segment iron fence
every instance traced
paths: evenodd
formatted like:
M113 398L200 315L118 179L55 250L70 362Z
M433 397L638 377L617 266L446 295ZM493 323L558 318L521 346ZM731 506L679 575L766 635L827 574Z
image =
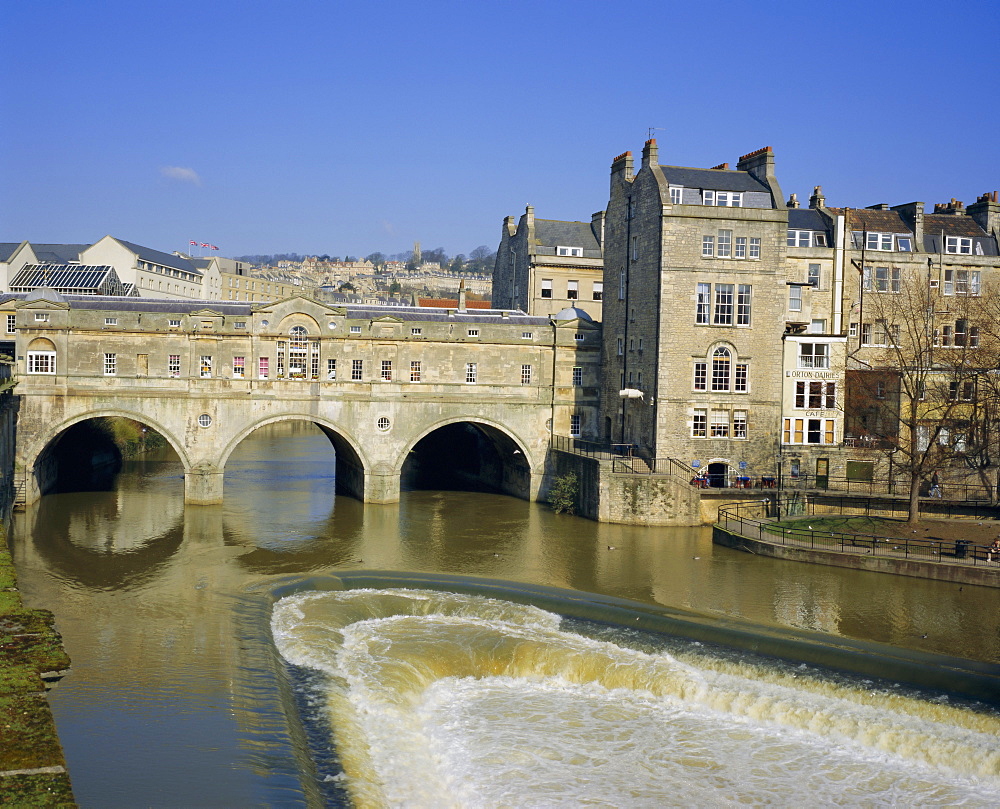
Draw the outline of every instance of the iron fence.
M838 513L847 516L893 516L906 511L891 501L877 500L866 503L858 498L841 501L839 511L829 512L830 503L824 501L822 514L816 511L816 505L801 498L777 498L765 500L736 503L719 508L718 525L741 536L774 544L820 550L836 551L892 558L1000 568L1000 551L963 539L890 537L876 534L860 534L813 528L809 523L808 516L823 517ZM795 518L795 525L779 523L783 516Z
M788 490L812 489L869 495L885 495L903 497L909 497L909 481L891 480L887 479L870 481L851 479L843 477L798 474L800 475L782 475L781 488ZM995 502L996 494L992 487L978 483L943 483L939 486L940 498L934 499L954 500L968 502ZM930 497L930 484L924 483L921 487L921 497Z

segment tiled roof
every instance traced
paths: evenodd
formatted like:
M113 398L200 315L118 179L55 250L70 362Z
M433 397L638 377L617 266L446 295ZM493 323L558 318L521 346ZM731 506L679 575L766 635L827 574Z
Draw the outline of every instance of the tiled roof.
M924 233L939 235L943 232L947 236L970 237L981 237L987 235L974 219L967 215L937 215L932 214L924 216Z
M910 229L903 221L898 212L889 210L867 209L845 209L831 208L830 211L835 215L847 213L847 230L852 231L863 231L889 233L911 233Z
M747 172L726 170L690 168L671 166L660 166L661 170L668 182L688 188L695 188L744 192L749 191L770 193L770 188Z

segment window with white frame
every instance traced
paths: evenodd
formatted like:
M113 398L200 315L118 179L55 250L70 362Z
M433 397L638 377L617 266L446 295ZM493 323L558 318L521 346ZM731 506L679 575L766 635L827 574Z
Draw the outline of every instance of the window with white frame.
M736 326L749 326L751 321L751 299L752 289L751 285L743 284L737 285L737 299L736 322Z
M864 267L863 272L863 289L867 291L900 293L901 289L901 270L897 267Z
M624 300L626 291L626 274L624 270L621 270L619 276L619 300Z
M715 253L715 237L710 235L703 235L702 254L703 257L714 257Z
M797 284L791 284L789 287L789 291L788 310L794 312L799 312L802 308L802 287Z
M168 324L169 328L179 328L182 322L178 319L169 319Z
M581 366L576 366L572 368L572 384L575 386L582 386L583 382L583 370Z
M723 258L727 258L731 257L732 251L732 238L733 234L732 230L720 229L718 233L717 249L716 256Z
M595 281L594 283L593 281L592 298L595 301L601 301L603 297L603 282Z
M949 236L945 238L945 253L972 255L972 238L966 238Z
M912 241L910 237L904 236L897 236L896 241L897 251L904 252L912 252Z
M105 326L114 326L118 325L118 317L105 317Z
M327 358L327 368L326 377L328 381L335 381L337 378L337 362L336 358Z
M701 361L696 361L694 364L693 388L697 391L707 391L707 362Z
M469 328L467 331L467 335L469 338L480 337L480 330L477 328Z
M869 250L886 251L893 251L893 234L889 233L868 232L866 236L865 248Z
M744 363L736 363L734 366L734 380L733 391L746 393L748 389L748 364Z
M717 347L713 353L712 360L712 372L711 387L712 391L729 391L731 382L731 353L729 349L725 347Z
M742 203L742 192L703 190L703 204L709 206L732 207L741 207Z
M363 381L363 360L359 359L352 360L351 379L353 381Z
M246 330L246 321L234 321L234 328L237 330Z
M695 438L707 438L707 409L693 409L691 427L692 427L691 436Z
M422 371L421 360L410 361L410 382L416 382L418 383L422 381Z
M808 265L807 278L807 283L816 288L821 287L821 265L817 263L811 263Z
M798 368L829 368L829 344L821 343L799 343Z
M269 379L269 357L260 357L258 360L258 379Z
M715 291L713 321L713 325L732 325L733 321L734 297L734 284L715 284Z
M200 376L203 378L209 378L212 376L213 358L211 355L201 355L200 360Z
M707 283L698 283L696 286L696 324L708 324L710 320L711 292L711 284Z
M808 329L808 333L815 334L826 334L826 319L812 319Z
M734 258L741 259L745 259L747 254L746 248L747 244L747 238L740 236L735 238L734 253Z
M380 379L383 381L392 381L392 360L381 360Z
M169 377L180 377L181 356L177 354L168 354L167 369L167 373Z
M522 332L521 337L522 339L526 339L529 340L533 339L533 332Z
M712 409L710 416L710 421L709 425L710 431L710 437L728 437L730 430L730 414L728 410Z
M783 429L782 442L786 444L834 444L835 419L784 418L783 423Z
M617 337L617 356L623 356L624 352L624 339L621 337Z
M795 408L816 410L821 409L836 409L836 381L797 381L795 392Z
M949 295L953 294L978 296L981 292L981 272L977 270L953 269L944 270L945 283L944 294Z
M580 437L582 433L582 415L578 413L575 413L570 415L570 437Z
M749 242L749 259L754 260L759 260L761 256L761 239L758 237L750 237Z
M583 248L579 247L561 246L557 246L557 255L561 256L582 257L583 253Z
M244 378L245 374L245 357L241 356L234 356L233 361L233 374L234 378Z
M412 328L411 329L411 336L421 336L422 334L422 328L420 327L414 327Z
M732 437L736 439L746 439L748 436L748 430L747 426L748 422L746 410L734 410L732 422Z
M789 229L787 236L787 246L792 247L812 247L812 231L806 230L797 230Z
M522 364L521 369L521 385L530 385L532 380L532 366L529 364Z
M465 363L465 380L466 384L477 384L478 368L477 363L470 363Z
M104 353L103 372L105 376L112 376L116 375L117 361L117 355L114 353Z
M578 299L579 295L579 284L578 280L567 280L567 299L572 300Z
M351 334L361 334L362 330L361 325L352 325L349 330Z
M49 322L49 313L40 313L36 312L34 315L34 322Z
M7 326L6 330L8 334L16 333L16 314L8 314L6 317Z
M670 198L671 204L682 204L684 187L680 186L671 185L669 189Z
M51 375L56 373L56 351L28 351L26 355L27 369L27 374L46 374Z

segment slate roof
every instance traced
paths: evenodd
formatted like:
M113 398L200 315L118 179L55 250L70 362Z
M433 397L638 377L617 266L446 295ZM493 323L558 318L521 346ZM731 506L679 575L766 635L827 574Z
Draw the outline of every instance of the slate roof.
M586 250L600 251L601 247L594 233L591 222L566 221L542 219L535 218L535 238L537 246L555 247L559 246L580 247Z
M0 243L0 262L7 262L20 245L22 243Z
M748 172L716 169L704 169L670 166L660 166L665 177L670 183L688 188L695 188L743 192L759 192L770 193L770 188Z
M92 245L86 244L37 244L29 241L29 243L36 257L41 262L63 264L78 260L81 252Z
M821 231L826 231L830 228L827 221L819 211L812 209L799 209L793 208L788 210L788 227L791 229Z
M142 260L177 269L181 269L192 274L201 275L201 270L191 261L187 259L116 238L118 242L132 251Z

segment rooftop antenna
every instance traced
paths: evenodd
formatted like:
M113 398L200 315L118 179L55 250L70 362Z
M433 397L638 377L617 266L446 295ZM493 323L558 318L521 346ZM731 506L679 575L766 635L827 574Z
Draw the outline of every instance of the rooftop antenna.
M647 140L652 140L654 131L666 131L666 128L658 127L649 127L647 130Z

